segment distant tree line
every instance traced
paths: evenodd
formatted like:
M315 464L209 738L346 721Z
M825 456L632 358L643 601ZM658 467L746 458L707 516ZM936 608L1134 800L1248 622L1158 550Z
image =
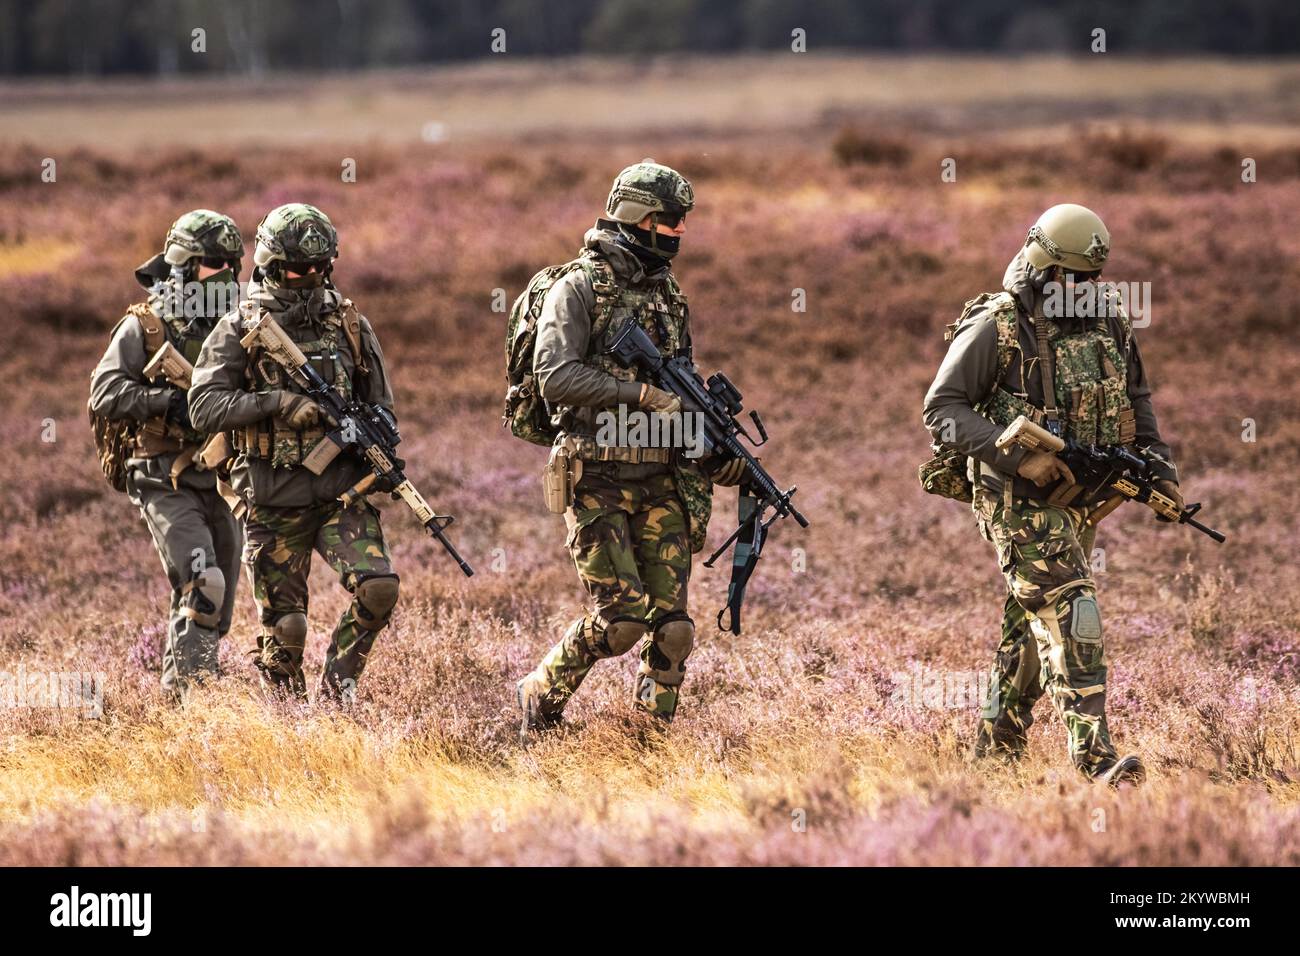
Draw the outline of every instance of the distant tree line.
M473 59L494 55L493 43L507 54L555 56L584 53L636 55L682 51L741 51L791 48L793 30L804 30L808 50L833 48L914 51L1088 51L1094 28L1105 28L1111 52L1262 54L1291 54L1300 49L1300 3L1290 0L1073 0L1053 4L1024 0L569 0L0 0L0 74L119 74L260 73L271 70L354 69Z

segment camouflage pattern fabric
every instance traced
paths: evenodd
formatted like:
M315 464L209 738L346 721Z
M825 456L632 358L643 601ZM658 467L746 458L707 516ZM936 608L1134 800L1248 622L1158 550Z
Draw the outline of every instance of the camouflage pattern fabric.
M1104 322L1088 323L1081 329L1067 330L1066 326L1044 318L1038 318L1047 324L1049 344L1053 351L1056 404L1064 420L1067 435L1085 444L1128 444L1135 439L1136 421L1128 391L1124 353L1128 342L1118 343ZM1042 411L1022 397L998 387L982 412L998 425L1008 425L1021 413L1041 423ZM1121 311L1121 329L1130 330L1128 319ZM999 351L1003 348L1000 332Z
M265 632L259 640L259 666L273 679L287 679L295 687L302 687L302 647L283 647L273 637L270 628L286 614L308 612L308 578L313 550L324 558L350 593L355 593L359 583L371 577L394 576L377 509L363 499L346 506L333 501L309 507L280 508L252 505L245 519L246 547L244 556ZM354 602L343 614L333 632L325 660L321 683L323 693L334 693L341 687L356 686L378 631L368 631L359 626Z
M937 454L918 467L918 478L923 489L928 493L964 502L971 502L973 493L972 483L967 474L968 456L940 447Z
M692 554L702 551L706 543L708 526L711 517L713 501L713 484L698 464L689 461L677 463L675 471L678 493L684 507L688 525L690 550Z
M650 630L667 615L685 612L691 559L685 514L672 474L662 474L635 481L618 481L589 471L577 485L575 506L565 515L569 530L566 544L593 605L588 613L572 623L563 638L546 656L533 674L541 690L543 716L553 717L561 712L597 660L625 653L630 647L611 646L608 633L613 625L629 619ZM638 685L644 685L649 674L661 677L639 703L652 713L670 718L676 710L679 686L665 686L662 679L667 663L656 650L654 633L642 642Z
M982 535L994 545L1008 586L1001 639L991 677L990 696L981 717L975 754L1016 758L1023 752L1033 704L1046 692L1066 726L1069 755L1077 768L1088 777L1102 773L1116 761L1105 718L1106 663L1100 615L1089 562L1094 533L1084 522L1086 513L1013 497L1009 508L1004 500L981 490L975 496L974 507Z

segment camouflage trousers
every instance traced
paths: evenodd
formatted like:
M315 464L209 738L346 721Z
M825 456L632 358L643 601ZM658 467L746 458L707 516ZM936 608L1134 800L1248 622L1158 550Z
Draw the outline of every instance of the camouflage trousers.
M147 525L171 588L168 632L164 648L161 683L166 695L182 701L191 685L219 675L218 660L219 640L229 631L238 581L241 538L239 523L216 491L186 486L173 487L164 470L146 464L130 472L127 491ZM208 598L215 593L204 583L210 568L221 572L222 590L216 603Z
M577 486L574 505L566 512L567 548L592 602L588 612L570 625L561 641L552 648L529 678L538 682L544 716L558 716L597 660L620 656L640 642L640 660L633 698L647 711L669 720L675 713L687 658L693 644L693 625L685 612L691 561L686 518L672 473L627 482L589 469Z
M1087 513L1014 497L1009 508L1003 498L978 488L973 505L982 535L995 546L1008 588L1000 640L977 736L976 754L1016 758L1023 753L1034 704L1046 692L1065 725L1069 755L1078 770L1093 777L1109 768L1116 760L1105 717L1106 665L1100 613L1089 562L1095 531L1083 521Z
M258 640L257 665L272 684L286 688L299 697L305 697L305 679L302 668L308 604L308 578L313 550L322 556L354 599L335 626L326 655L320 686L322 695L340 697L354 692L377 634L387 623L391 604L376 618L358 598L358 591L368 580L391 579L393 603L396 599L396 580L376 509L363 499L346 506L334 501L302 508L251 506L245 519L246 544L244 556L264 630Z

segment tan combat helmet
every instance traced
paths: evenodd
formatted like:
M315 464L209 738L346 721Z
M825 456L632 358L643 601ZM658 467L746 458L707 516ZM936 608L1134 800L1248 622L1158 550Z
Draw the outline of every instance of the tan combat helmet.
M1027 259L1032 267L1040 271L1052 266L1060 266L1065 272L1092 272L1102 269L1111 248L1109 233L1099 216L1084 206L1066 203L1054 206L1045 211L1029 231L1025 242Z

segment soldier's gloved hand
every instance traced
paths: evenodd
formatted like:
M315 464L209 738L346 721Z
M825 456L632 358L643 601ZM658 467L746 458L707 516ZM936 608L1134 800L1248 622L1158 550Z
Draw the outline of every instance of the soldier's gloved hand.
M727 487L739 484L744 476L747 462L742 458L734 457L724 462L709 474L710 480L717 485Z
M1169 479L1159 479L1153 482L1154 489L1172 500L1180 511L1186 506L1177 483ZM1175 519L1156 513L1156 520L1167 523L1172 523Z
M1070 485L1074 483L1074 476L1066 464L1053 454L1046 452L1031 452L1024 457L1017 470L1019 475L1031 481L1041 488L1064 477Z
M320 410L318 405L311 399L306 396L291 392L287 390L281 390L277 408L278 415L294 429L301 430L316 425L320 419Z
M383 476L377 476L372 486L372 490L382 493L391 493L394 498L400 497L395 491L397 484L392 474ZM399 472L404 472L405 465L405 461L393 455L391 459L395 469Z
M165 418L167 422L172 423L184 429L192 430L193 426L189 416L187 392L179 389L174 389L169 397Z
M682 407L681 399L677 396L649 384L642 384L638 405L642 408L661 413L668 414L679 412Z

